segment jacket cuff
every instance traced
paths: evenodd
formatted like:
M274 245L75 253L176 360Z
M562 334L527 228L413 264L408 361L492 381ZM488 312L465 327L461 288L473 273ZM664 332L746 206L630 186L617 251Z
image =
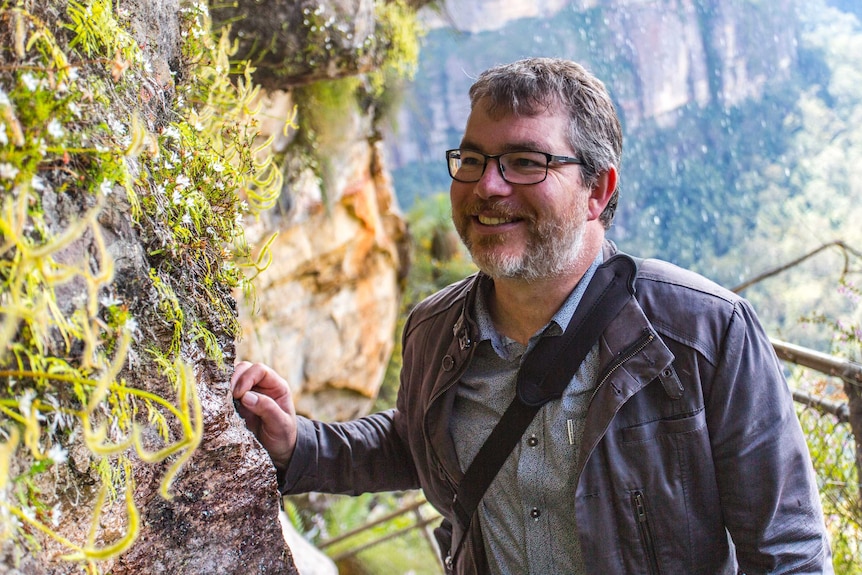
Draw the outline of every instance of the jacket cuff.
M281 493L286 494L290 492L291 488L307 475L308 464L317 460L317 447L315 439L316 433L312 421L302 416L297 416L297 441L292 457L286 468L277 470L278 487Z

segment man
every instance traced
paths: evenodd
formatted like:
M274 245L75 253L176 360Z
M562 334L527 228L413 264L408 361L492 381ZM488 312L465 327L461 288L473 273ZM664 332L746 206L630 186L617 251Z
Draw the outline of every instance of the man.
M614 216L622 142L620 123L604 85L572 61L531 58L485 71L470 89L471 111L460 148L448 151L453 221L481 272L444 289L414 308L404 328L401 384L396 409L344 423L324 424L296 416L286 382L264 365L238 364L232 391L249 426L270 453L286 493L317 491L344 493L420 488L451 525L451 544L442 545L453 573L612 574L831 573L830 555L811 463L790 395L771 345L747 302L699 276L653 259L640 263L633 297L629 294L558 397L542 405L471 515L460 518L453 502L462 476L516 393L519 369L535 349L562 335L603 264L622 257L604 235Z

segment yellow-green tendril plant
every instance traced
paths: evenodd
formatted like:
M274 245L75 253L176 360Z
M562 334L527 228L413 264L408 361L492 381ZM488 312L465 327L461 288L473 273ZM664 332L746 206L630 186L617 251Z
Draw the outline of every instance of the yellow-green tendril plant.
M155 105L151 64L111 0L75 0L35 3L0 0L0 177L0 550L18 559L60 547L62 560L79 563L88 573L100 573L104 562L131 548L141 528L135 497L134 465L167 463L159 486L162 497L171 498L171 485L201 442L204 420L193 371L184 353L198 348L217 365L224 363L216 332L235 335L239 327L227 295L234 288L247 288L250 275L258 273L269 262L268 242L254 261L243 239L241 218L273 206L282 185L281 171L257 139L254 103L258 94L246 65L237 81L228 74L237 68L227 36L213 39L205 3L182 3L183 56L188 78L176 87L175 99ZM99 219L120 211L137 229L151 269L141 279L157 302L143 311L114 290L117 269ZM60 476L96 478L95 487L77 487L79 496L89 504L89 527L85 541L63 533L61 518L74 503L56 489ZM129 384L130 361L163 377L168 394ZM140 341L144 311L171 334L165 341ZM122 535L107 536L101 527L109 512L123 523ZM64 22L48 26L46 14L65 14ZM68 212L47 208L65 204Z

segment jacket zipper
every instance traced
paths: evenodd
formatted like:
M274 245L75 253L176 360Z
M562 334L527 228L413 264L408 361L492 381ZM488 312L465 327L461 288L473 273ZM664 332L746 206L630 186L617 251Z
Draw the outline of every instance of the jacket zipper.
M644 496L642 491L636 491L632 493L632 503L641 539L643 545L647 556L648 568L650 575L659 575L660 573L652 532L650 526L645 503Z
M644 334L636 341L620 354L609 366L603 377L599 381L591 396L590 403L603 385L620 366L638 354L651 342L655 339L655 335L649 330L644 330Z

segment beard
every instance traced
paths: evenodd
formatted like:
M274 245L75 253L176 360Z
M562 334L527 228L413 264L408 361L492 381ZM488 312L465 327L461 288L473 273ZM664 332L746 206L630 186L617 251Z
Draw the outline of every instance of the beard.
M479 237L476 241L470 238L468 229L471 219L466 213L478 213L478 209L465 211L458 217L452 216L456 229L479 269L492 278L532 281L559 276L571 270L578 260L583 244L586 228L585 209L574 203L565 213L552 214L541 222L535 217L525 218L519 215L527 225L527 238L525 248L519 253L506 252L505 247L509 240L504 233ZM500 205L494 205L494 211L501 214L510 215L511 211Z

